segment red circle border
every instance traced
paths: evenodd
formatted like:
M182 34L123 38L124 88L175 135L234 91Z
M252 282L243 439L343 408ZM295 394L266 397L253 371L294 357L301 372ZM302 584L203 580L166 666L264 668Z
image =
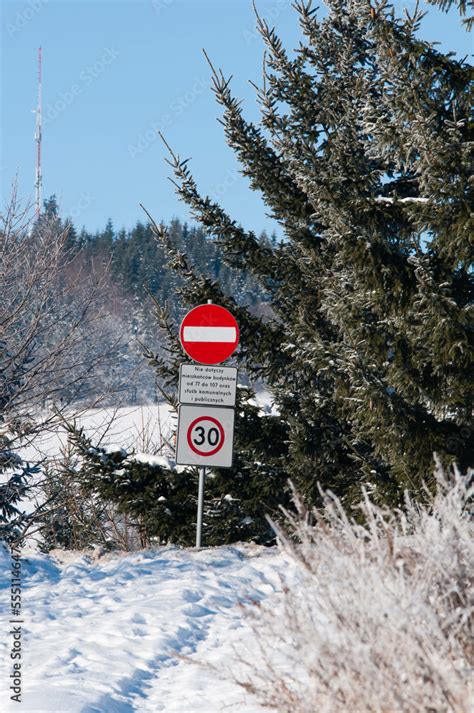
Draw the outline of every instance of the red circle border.
M187 430L187 441L189 446L193 452L202 457L208 457L215 454L223 447L225 439L225 433L223 428L220 422L216 418L209 416L200 416L192 421ZM215 424L218 428L221 436L221 442L214 450L204 453L198 450L193 444L191 438L191 433L196 424L203 420L210 421Z
M212 303L198 305L191 309L185 316L180 324L179 337L181 345L184 351L191 359L199 364L208 365L220 364L229 359L238 347L240 340L240 330L237 322L233 314L226 307ZM217 356L209 357L205 357L200 353L203 349L207 351L210 343L185 342L183 337L185 322L197 311L209 307L213 307L218 309L221 313L225 313L225 317L231 319L231 326L235 326L236 332L236 343L232 345L232 343L213 343L216 352L220 352ZM189 351L189 344L196 345L200 344L200 346ZM195 326L207 326L205 325L192 325ZM192 354L194 350L198 354Z

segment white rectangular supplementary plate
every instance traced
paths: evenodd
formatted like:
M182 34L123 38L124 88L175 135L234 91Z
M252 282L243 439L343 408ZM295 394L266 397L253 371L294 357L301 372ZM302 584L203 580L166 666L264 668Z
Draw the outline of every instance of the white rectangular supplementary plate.
M234 421L235 413L233 408L216 408L199 405L180 405L179 410L176 452L176 464L203 467L213 467L228 468L232 467Z
M212 366L188 364L182 364L180 368L179 389L179 403L184 404L199 404L215 406L234 406L236 398L237 368L233 367Z
M236 339L236 331L235 327L224 327L202 326L185 326L183 330L183 341L188 342L204 342L219 343L234 342Z

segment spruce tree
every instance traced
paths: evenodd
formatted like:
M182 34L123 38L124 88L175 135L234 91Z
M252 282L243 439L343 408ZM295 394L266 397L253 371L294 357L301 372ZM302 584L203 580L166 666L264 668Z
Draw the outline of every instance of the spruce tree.
M286 472L313 501L318 498L318 482L351 501L365 483L381 500L399 502L404 488L420 494L422 481L431 471L434 450L445 463L472 464L472 294L470 238L472 230L472 67L417 37L422 17L418 9L400 19L387 2L371 3L366 0L327 0L327 16L319 21L311 1L297 0L296 7L303 39L293 54L286 51L276 31L257 15L257 25L265 47L264 77L256 91L262 117L259 126L246 120L241 105L223 74L212 67L213 90L222 109L225 135L251 185L260 192L272 217L279 223L284 239L279 243L265 241L240 226L216 202L201 194L187 164L168 147L177 192L206 232L217 241L226 265L252 274L271 299L271 319L260 319L223 292L217 283L199 274L185 254L174 248L163 225L155 230L167 248L171 266L186 280L180 296L190 307L211 299L233 310L241 329L240 365L253 377L265 380L280 411L259 453L239 442L239 472L256 470L255 461L272 464L279 476L278 487L283 500L281 477ZM163 380L175 388L178 363L183 360L169 316L162 312L159 318L173 344L166 359L151 359ZM257 478L255 499L266 479Z
M11 543L21 541L31 517L24 510L25 502L31 489L32 476L39 473L40 469L38 465L32 465L24 460L14 447L15 437L0 420L0 476L1 480L0 487L0 541Z
M29 364L19 366L16 364L2 370L0 374L0 540L11 543L21 541L24 532L29 522L30 518L23 508L24 503L29 493L33 476L39 473L40 469L37 464L33 465L25 461L19 451L19 444L28 427L27 420L12 415L9 411L10 404L14 399L17 392L21 387L22 377ZM0 340L0 364L5 364L11 356L4 340Z
M48 481L59 510L45 515L45 546L69 547L72 540L77 541L97 535L96 521L104 524L103 512L112 505L119 513L127 516L140 534L142 545L149 544L152 539L163 544L193 545L195 541L198 477L197 468L177 468L165 457L137 457L133 452L122 449L108 449L97 445L72 423L67 426L72 451L77 462L72 473L69 468L49 471ZM267 514L277 515L279 501L273 495L282 488L274 486L279 474L270 462L250 465L251 459L238 456L233 471L217 470L210 472L207 480L204 525L204 541L206 545L219 545L248 539L267 545L275 538L266 519ZM245 418L240 419L237 434L239 442L256 453L262 451L262 444L272 438L266 419L260 419L257 407L247 407ZM68 498L71 488L81 494L80 503L89 503L89 508L78 507L77 499ZM71 521L70 502L74 503L74 517ZM90 502L94 504L93 519L90 515ZM259 497L254 496L258 489Z

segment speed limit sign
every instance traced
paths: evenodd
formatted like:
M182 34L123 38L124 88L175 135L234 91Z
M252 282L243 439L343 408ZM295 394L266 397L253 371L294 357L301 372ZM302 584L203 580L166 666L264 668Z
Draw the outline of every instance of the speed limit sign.
M234 417L234 409L228 408L215 408L203 406L181 405L179 411L176 457L176 463L180 465L212 466L226 468L232 468Z

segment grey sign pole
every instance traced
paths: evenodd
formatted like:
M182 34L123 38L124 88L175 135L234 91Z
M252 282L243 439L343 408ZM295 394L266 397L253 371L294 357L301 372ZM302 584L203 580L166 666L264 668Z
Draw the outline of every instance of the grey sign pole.
M202 535L202 527L203 511L204 495L205 477L206 471L205 467L201 467L199 470L198 503L197 517L196 536L196 547L201 549Z
M198 500L197 520L196 531L196 548L201 548L202 540L202 525L203 513L204 495L205 479L206 471L205 467L201 467L199 470ZM207 303L212 305L212 300L208 298Z

